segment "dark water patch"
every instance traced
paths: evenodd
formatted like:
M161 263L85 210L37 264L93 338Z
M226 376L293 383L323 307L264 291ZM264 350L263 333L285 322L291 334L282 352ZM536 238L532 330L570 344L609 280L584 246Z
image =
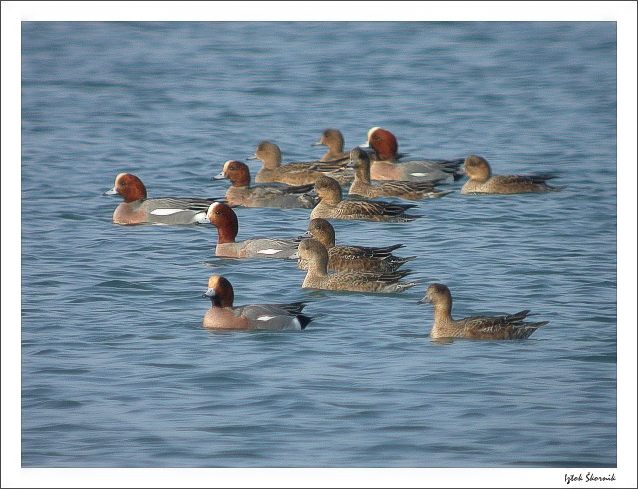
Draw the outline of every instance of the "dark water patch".
M161 363L143 363L142 365L159 368L166 369L184 370L193 369L193 365L189 364L183 364Z
M152 285L138 282L131 282L123 280L116 280L110 280L99 282L94 286L99 287L117 289L131 289L145 291L151 291L155 289Z
M73 368L51 367L48 367L35 371L36 374L49 374L72 375L80 375L88 373L92 370L88 369L82 368Z

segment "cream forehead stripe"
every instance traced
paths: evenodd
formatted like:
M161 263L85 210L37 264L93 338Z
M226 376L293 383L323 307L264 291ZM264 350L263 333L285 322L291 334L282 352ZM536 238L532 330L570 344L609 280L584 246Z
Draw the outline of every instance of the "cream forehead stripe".
M220 281L220 277L216 275L215 276L211 276L208 281L208 287L212 289L216 288Z
M218 203L214 203L209 206L209 207L206 214L206 217L209 218L213 211L213 208L218 205L219 205Z
M226 172L228 168L228 167L233 161L234 160L229 160L224 163L223 172Z
M124 172L118 174L115 179L115 184L117 184L120 179L124 177L124 176L128 174Z
M369 141L371 134L375 132L377 130L381 128L379 127L372 127L368 132L367 137Z

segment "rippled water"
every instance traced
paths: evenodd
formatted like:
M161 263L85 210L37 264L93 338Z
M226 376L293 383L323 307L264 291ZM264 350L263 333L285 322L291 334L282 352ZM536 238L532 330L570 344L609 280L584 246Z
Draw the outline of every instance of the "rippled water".
M24 23L22 29L22 464L26 467L314 467L547 467L616 465L616 34L615 23L213 23ZM419 256L410 266L421 285L399 296L302 291L302 273L294 262L225 260L214 257L215 230L211 227L114 226L110 219L118 200L101 196L121 170L139 174L152 195L221 196L228 184L210 179L227 159L245 159L263 138L279 143L287 160L316 158L322 151L310 147L325 127L341 128L348 148L363 142L371 126L384 126L398 135L401 151L416 156L455 158L474 153L487 157L496 173L556 172L565 191L552 194L472 197L458 194L418 204L422 219L406 224L335 222L338 242L357 244L406 244L401 254ZM417 304L429 282L448 283L455 298L454 316L528 309L550 323L526 341L433 343L428 337L432 308ZM208 303L200 297L210 273L224 274L234 284L237 304L305 300L313 322L301 333L212 333L200 327ZM295 236L306 230L308 210L238 209L241 236Z

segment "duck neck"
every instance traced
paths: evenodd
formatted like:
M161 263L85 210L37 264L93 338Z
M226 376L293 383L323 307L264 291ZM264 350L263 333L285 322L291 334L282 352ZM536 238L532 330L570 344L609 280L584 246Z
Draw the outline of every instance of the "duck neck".
M244 173L242 174L233 176L230 180L231 182L231 186L236 187L249 187L250 183L250 177L249 173L248 175Z
M325 246L326 250L329 250L335 246L335 237L327 234L315 236L314 237Z
M370 166L364 163L360 162L356 167L355 176L355 181L359 181L366 184L371 185L370 170Z
M451 310L452 306L451 303L446 302L434 305L434 324L438 326L444 326L452 322Z
M235 243L235 239L238 233L238 223L236 217L234 220L230 219L217 227L218 235L218 244Z
M314 259L308 261L308 270L307 274L309 278L318 277L316 278L328 276L327 269L327 260L324 256L319 256Z
M269 151L261 156L263 167L269 169L273 169L277 168L281 166L282 160L281 153L278 151Z
M324 192L324 193L321 197L321 202L331 205L337 205L342 199L340 192L336 191L334 192L330 191L332 192Z

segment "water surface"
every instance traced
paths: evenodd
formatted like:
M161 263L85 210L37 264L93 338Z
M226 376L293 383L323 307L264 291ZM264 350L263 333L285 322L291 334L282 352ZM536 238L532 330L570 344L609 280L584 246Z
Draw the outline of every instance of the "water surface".
M616 465L616 24L612 23L113 23L24 22L22 32L22 465L32 467L593 467ZM397 296L302 291L303 274L294 262L226 260L214 257L215 230L211 227L113 226L110 217L119 200L102 196L121 170L140 175L151 195L221 196L228 184L210 179L227 159L245 160L263 138L278 143L286 160L313 159L322 152L310 146L327 126L341 128L348 148L363 142L371 126L385 126L398 136L401 151L413 156L456 158L473 153L487 157L496 173L554 172L566 190L552 194L472 197L455 194L417 205L422 218L410 224L335 222L338 242L373 245L405 243L402 255L419 257L409 264L421 285ZM237 304L304 300L314 320L303 333L211 333L200 328L208 303L199 297L211 273L224 274L234 285ZM433 343L428 336L433 310L416 302L433 281L446 283L454 293L454 316L532 309L535 319L551 322L526 341ZM309 210L237 209L241 236L295 236L305 231Z

